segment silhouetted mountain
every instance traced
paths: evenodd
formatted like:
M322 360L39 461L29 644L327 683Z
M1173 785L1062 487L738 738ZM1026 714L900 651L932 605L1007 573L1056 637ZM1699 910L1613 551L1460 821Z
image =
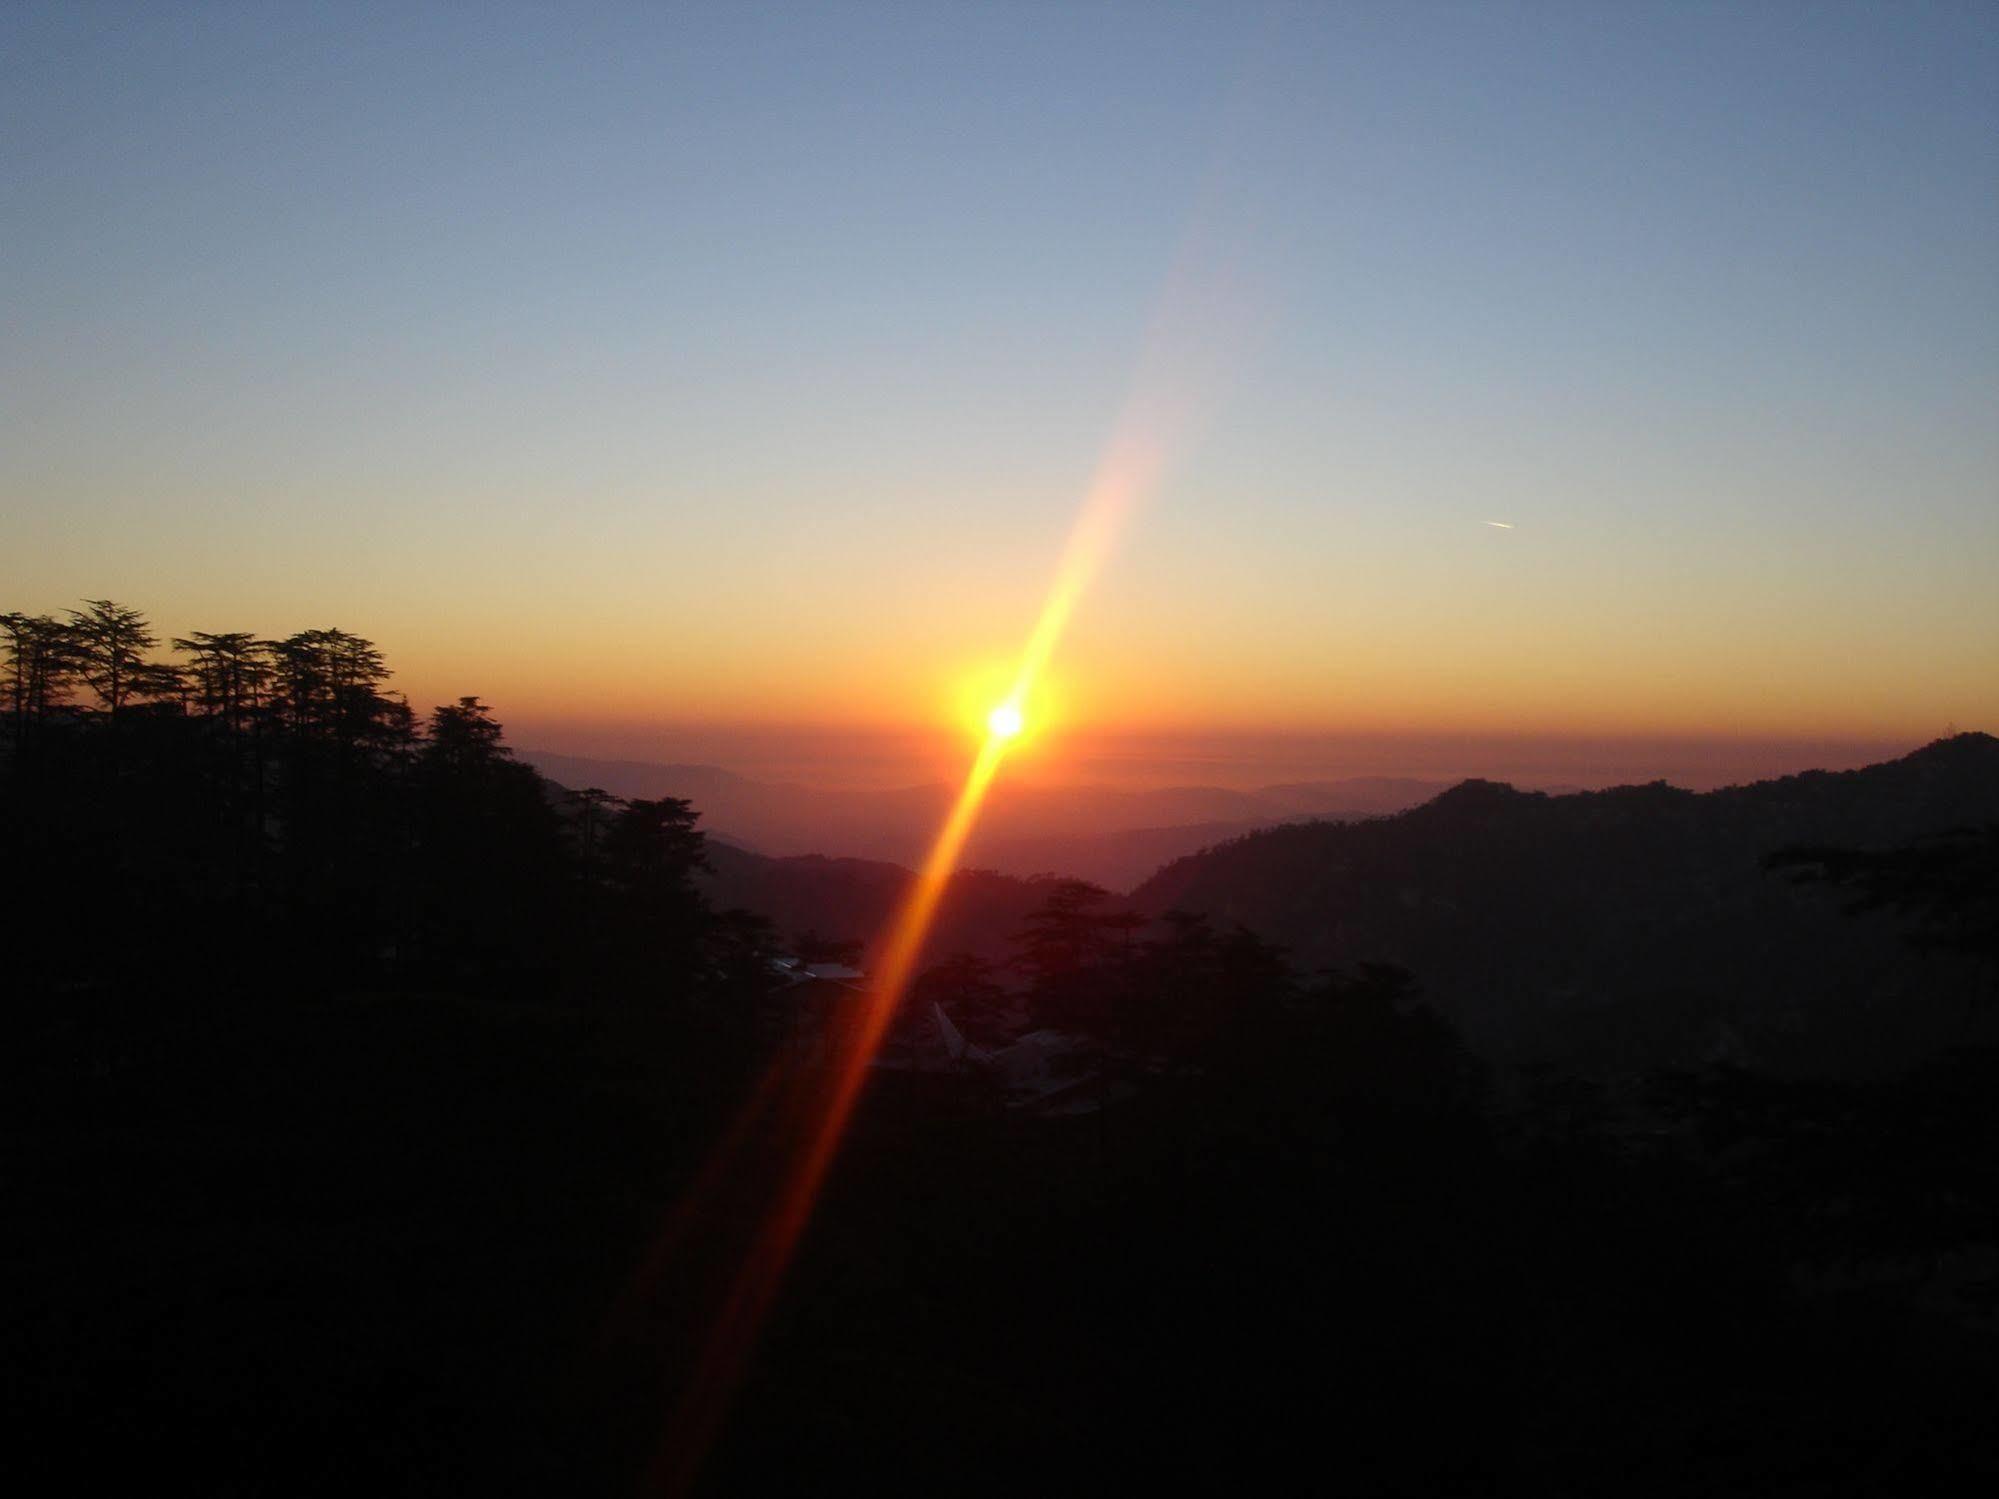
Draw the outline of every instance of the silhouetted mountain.
M1254 828L1306 817L1363 816L1402 810L1441 789L1438 783L1383 776L1273 786L1252 791L1196 786L1130 790L1095 785L1047 786L1000 781L989 797L965 856L966 864L1024 876L1051 871L1125 889L1169 860ZM702 811L704 827L730 842L774 856L816 854L919 864L956 791L943 783L884 789L837 788L749 779L713 766L598 760L527 750L520 755L546 776L569 787L596 786L625 797L680 797L691 801Z
M1216 822L1112 831L1094 834L981 839L976 850L980 860L997 869L1055 874L1083 879L1112 890L1127 890L1171 861L1284 820L1265 818L1248 822Z
M1999 739L1966 733L1886 763L1842 773L1814 772L1696 795L1661 783L1558 796L1473 779L1408 812L1374 821L1274 827L1172 863L1132 893L1141 910L1187 909L1242 925L1288 948L1302 968L1380 960L1418 971L1432 1000L1489 1054L1516 1059L1555 1056L1596 1065L1642 1065L1729 1057L1802 1066L1888 1062L1963 1035L1962 1005L1939 998L1965 991L1955 959L1911 950L1889 918L1843 920L1838 901L1761 869L1761 858L1790 844L1890 847L1953 826L1999 820Z
M810 930L836 939L861 939L868 962L915 876L907 867L882 861L809 855L773 858L711 839L707 851L711 872L699 881L712 904L721 909L740 908L765 917L785 939ZM1044 899L1049 882L978 870L961 870L954 876L942 900L925 950L930 959L968 951L997 964L1009 956L1008 938Z
M1999 951L1999 821L1951 839L1909 835L1999 812L1999 744L1971 735L1883 766L1698 796L1659 785L1560 798L1470 781L1399 817L1262 831L1170 867L1147 898L1247 918L1345 971L1302 976L1255 936L1180 913L1152 923L1083 882L961 872L945 895L930 955L973 950L917 974L883 1042L859 975L783 962L878 937L914 877L896 863L759 854L710 840L689 801L562 789L515 760L477 697L414 714L370 641L336 630L188 637L186 668L143 660L144 615L104 600L71 621L12 616L0 729L0 902L11 1003L4 1060L16 1220L0 1314L9 1331L14 1464L31 1492L95 1491L142 1463L173 1493L648 1493L717 1390L734 1390L694 1493L789 1492L826 1471L992 1492L1297 1486L1358 1494L1811 1493L1855 1452L1895 1492L1983 1492L1999 1463L1989 1421L1999 1046L1835 1081L1723 1066L1606 1080L1603 1064L1675 1060L1728 1040L1738 1060L1894 1062L1981 1010ZM1586 1067L1515 1073L1478 1065L1425 991L1519 1055L1563 1050ZM662 766L652 790L742 794L727 772ZM1040 816L1086 818L1095 792L1028 792ZM1243 794L1193 791L1121 805L1239 808ZM1334 794L1309 786L1256 794L1279 816ZM712 1352L760 1332L740 1382ZM799 1169L825 1167L802 1234ZM736 1320L763 1283L776 1295L759 1327Z
M1265 827L1306 820L1346 820L1390 814L1418 804L1438 791L1439 783L1396 778L1359 778L1350 780L1265 787L1253 794L1269 809L1253 819L1132 828L1092 833L1059 833L1036 836L979 836L972 846L979 862L995 869L1022 874L1053 873L1087 880L1112 890L1127 891L1173 861Z

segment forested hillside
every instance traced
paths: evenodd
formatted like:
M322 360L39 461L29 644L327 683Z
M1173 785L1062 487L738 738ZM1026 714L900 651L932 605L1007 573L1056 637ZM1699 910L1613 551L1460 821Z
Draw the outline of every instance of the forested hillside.
M863 1090L736 1396L699 1458L700 1493L790 1492L801 1473L862 1475L873 1491L974 1493L1293 1486L1302 1471L1338 1493L1811 1493L1862 1469L1896 1492L1952 1491L1993 1472L1995 1048L1959 1045L1990 1021L1996 932L1990 832L1908 841L1990 807L1993 741L1967 735L1888 766L1695 797L1660 787L1551 799L1472 782L1399 819L1265 832L1162 871L1139 910L1084 882L961 875L937 941L967 948L919 973ZM815 1146L828 1064L807 1038L869 1000L865 983L811 986L832 1012L806 1011L780 949L851 957L909 880L895 865L753 856L705 841L689 804L554 787L514 760L477 698L414 712L370 642L339 630L189 636L164 653L142 615L106 600L63 620L10 615L0 828L9 1009L5 1122L15 1220L0 1297L14 1473L34 1493L107 1488L141 1462L162 1493L641 1493L709 1382L698 1354L788 1165ZM1562 1066L1520 1070L1468 1050L1433 998L1487 1027L1548 974L1582 975L1613 995ZM1761 1066L1775 1035L1849 1075L1806 1079ZM1567 993L1524 1013L1530 1040L1576 1036ZM1741 1056L1690 1055L1718 1016L1742 1035ZM1261 923L1312 965L1353 954L1335 973L1304 971L1242 922ZM1709 1008L1632 977L1672 965Z
M1378 820L1272 828L1173 863L1132 892L1141 911L1196 910L1223 924L1240 923L1285 948L1304 969L1364 960L1403 963L1422 973L1432 999L1489 1056L1636 1067L1728 1060L1838 1069L1903 1061L1972 1034L1960 996L1970 979L1957 954L1909 949L1886 919L1844 920L1836 902L1765 867L1767 856L1800 843L1886 849L1929 835L1999 823L1999 739L1966 733L1883 764L1843 773L1816 772L1696 795L1661 783L1555 797L1472 780L1404 814Z

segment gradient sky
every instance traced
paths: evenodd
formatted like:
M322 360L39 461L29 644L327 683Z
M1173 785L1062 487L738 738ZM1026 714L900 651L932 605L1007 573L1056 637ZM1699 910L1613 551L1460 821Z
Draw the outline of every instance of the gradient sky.
M1001 675L1034 622L1075 511L1133 391L1170 459L1129 518L1055 660L1049 707L1073 729L1932 737L1946 726L1999 727L1999 6L1887 5L1054 6L11 5L0 30L0 608L55 610L106 593L148 609L165 632L342 625L380 641L419 704L476 691L512 726L952 723L968 684Z

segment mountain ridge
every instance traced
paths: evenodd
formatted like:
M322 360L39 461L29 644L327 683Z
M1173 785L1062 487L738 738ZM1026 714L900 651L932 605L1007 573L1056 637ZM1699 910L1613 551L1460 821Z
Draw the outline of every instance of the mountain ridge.
M1789 844L1889 847L1953 827L1999 821L1999 738L1966 733L1856 771L1816 771L1697 793L1658 782L1553 796L1478 779L1462 782L1420 806L1376 820L1267 828L1167 864L1131 892L1132 904L1151 916L1184 908L1282 944L1304 968L1387 961L1416 971L1433 1000L1486 1050L1505 1055L1584 1054L1600 1064L1642 1055L1694 1060L1733 1047L1807 1066L1867 1045L1868 1017L1901 1009L1895 1046L1934 1044L1945 1019L1924 1014L1923 989L1945 992L1949 957L1911 952L1885 920L1845 920L1836 900L1764 871L1762 859ZM1814 1004L1822 1055L1812 1056L1800 1017Z
M991 791L965 855L965 864L1023 876L1053 871L1121 889L1134 885L1169 859L1258 826L1315 816L1370 816L1411 806L1445 788L1443 782L1374 776L1318 782L1295 782L1249 790L1197 785L1136 789L1099 785L1056 786L1002 783ZM695 802L707 830L733 843L777 858L817 854L920 864L956 792L944 781L878 789L820 787L797 781L758 781L715 766L574 757L528 748L516 754L551 780L570 787L596 786L626 797L678 796Z

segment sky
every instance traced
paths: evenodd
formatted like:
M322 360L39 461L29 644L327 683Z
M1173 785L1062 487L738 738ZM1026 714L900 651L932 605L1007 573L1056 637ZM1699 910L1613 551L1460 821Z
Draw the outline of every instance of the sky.
M640 755L733 734L954 736L1006 674L1040 615L1079 510L1135 443L1147 452L1053 654L1036 705L1051 744L1217 735L1395 742L1925 742L1947 727L1999 729L1999 13L1991 5L344 5L12 5L0 30L0 608L53 612L104 595L146 608L162 631L346 627L380 642L414 703L481 694L519 741Z

